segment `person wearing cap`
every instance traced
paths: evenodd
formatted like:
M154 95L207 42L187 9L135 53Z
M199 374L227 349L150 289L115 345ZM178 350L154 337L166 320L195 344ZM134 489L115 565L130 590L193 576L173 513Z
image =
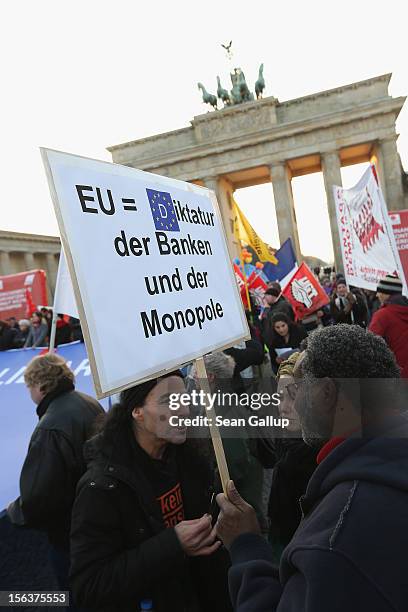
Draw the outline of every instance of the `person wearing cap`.
M388 275L380 281L377 287L377 296L381 304L380 308L373 314L369 329L376 334L384 338L388 345L395 355L398 364L401 369L401 378L408 378L408 299L402 295L402 281L397 277L392 275Z
M368 317L368 312L364 297L356 290L353 291L349 290L345 279L341 277L337 279L336 289L333 291L330 303L330 311L334 324L346 323L347 324L356 324L366 328Z
M182 375L179 369L122 391L119 403L114 405L101 425L100 431L87 445L88 470L79 483L72 515L71 546L71 583L76 603L87 610L102 610L106 612L126 612L140 609L147 605L156 612L228 612L231 608L227 586L228 556L215 537L210 514L214 468L207 440L186 440L186 429L182 420L189 417L189 408L180 397L186 391Z
M291 305L282 294L282 290L280 284L275 281L269 283L269 288L265 291L264 298L264 304L265 308L264 315L271 316L279 311L285 313L291 320L295 320L294 312Z

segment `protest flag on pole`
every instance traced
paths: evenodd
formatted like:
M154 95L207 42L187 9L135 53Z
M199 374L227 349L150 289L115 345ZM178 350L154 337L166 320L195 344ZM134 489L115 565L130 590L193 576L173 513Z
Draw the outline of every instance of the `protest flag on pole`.
M273 251L259 236L247 219L237 204L232 198L234 218L233 226L234 234L240 245L242 243L253 248L258 257L261 262L271 262L277 265L278 261Z
M257 271L253 271L247 280L247 284L249 292L252 296L255 302L259 306L263 306L263 299L265 292L268 288L266 283Z
M329 303L329 299L326 293L312 272L305 263L302 263L283 290L282 295L289 301L293 308L295 314L296 320L301 320L318 310Z
M289 237L275 253L275 256L278 260L276 264L270 262L264 263L263 272L270 281L279 281L282 287L284 287L293 275L297 268L297 262L291 239Z
M60 256L55 291L54 298L53 313L51 327L49 349L50 352L54 351L57 321L57 317L58 313L66 314L79 319L74 292L72 285L71 279L67 265L63 247L61 246Z
M248 287L248 282L246 273L245 268L245 263L244 258L241 251L241 265L244 282L245 293L246 295L247 308L250 312L252 310L251 308L251 304Z
M401 262L405 277L405 281L408 285L408 209L389 212L389 215L391 222L395 239Z
M54 298L54 309L59 313L67 314L75 318L79 319L79 316L74 292L63 248L61 250Z
M233 266L236 280L244 307L247 309L249 308L249 297L245 280L242 272L240 267L234 262Z
M36 311L36 307L33 301L32 296L31 290L28 288L26 288L25 291L27 313L26 316L30 319L33 313Z
M359 181L353 188L349 189L334 185L333 189L345 277L347 284L375 291L379 281L388 274L397 275L403 282L405 294L407 289L403 270L386 204L379 184L375 168L372 164L365 172Z

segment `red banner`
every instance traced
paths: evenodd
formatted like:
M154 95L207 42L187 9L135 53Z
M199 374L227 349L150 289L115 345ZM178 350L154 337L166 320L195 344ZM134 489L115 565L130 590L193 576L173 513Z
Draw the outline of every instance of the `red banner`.
M282 292L282 295L291 303L297 320L301 320L329 303L329 299L321 285L306 264L302 263Z
M6 319L13 316L19 319L29 317L29 311L33 305L47 306L46 273L42 270L34 270L16 274L4 276L0 276L0 319ZM27 302L27 297L28 293L30 294L31 304Z
M408 285L408 209L388 213L389 214L397 246L407 285Z

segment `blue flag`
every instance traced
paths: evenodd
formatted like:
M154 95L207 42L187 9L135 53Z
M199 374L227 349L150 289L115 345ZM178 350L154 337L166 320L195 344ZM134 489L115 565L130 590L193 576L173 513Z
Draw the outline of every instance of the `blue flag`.
M173 202L170 193L150 189L146 189L156 230L169 231L180 231Z
M272 264L271 262L267 262L264 264L263 271L270 281L279 281L286 277L297 265L296 258L290 238L288 238L279 249L275 252L275 256L278 260L278 264Z

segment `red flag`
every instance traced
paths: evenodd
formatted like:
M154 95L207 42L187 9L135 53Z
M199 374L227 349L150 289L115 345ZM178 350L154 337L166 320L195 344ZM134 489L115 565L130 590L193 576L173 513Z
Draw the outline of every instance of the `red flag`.
M329 299L321 285L306 264L302 263L282 292L282 294L291 304L294 310L295 314L297 320L301 320L329 303Z
M253 271L247 280L248 288L251 295L254 299L257 305L263 305L263 298L264 294L267 289L267 285L257 271Z
M233 266L234 267L234 271L238 286L245 309L248 309L248 303L245 286L245 281L242 273L238 265L234 263Z
M29 319L36 310L36 308L33 302L31 292L28 288L25 290L26 304L26 308L27 316Z

